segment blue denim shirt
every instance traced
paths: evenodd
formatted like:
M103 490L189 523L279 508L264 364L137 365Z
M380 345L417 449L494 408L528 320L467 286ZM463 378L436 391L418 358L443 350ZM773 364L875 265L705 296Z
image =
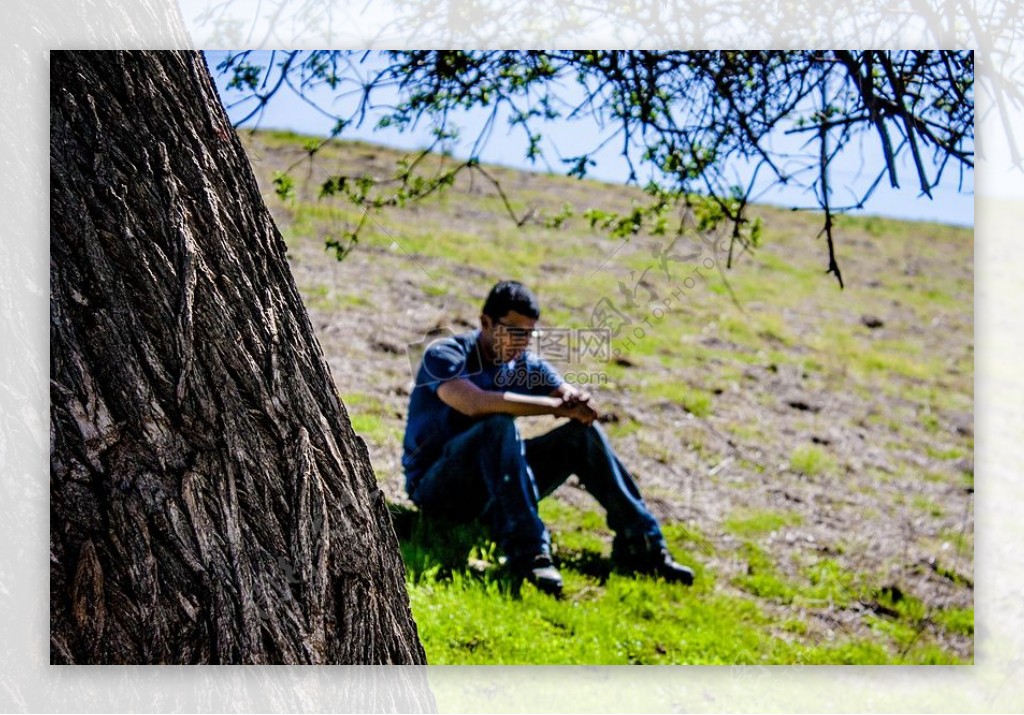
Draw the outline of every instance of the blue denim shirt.
M528 350L513 361L489 365L482 357L479 345L480 330L434 341L424 353L410 397L402 463L405 472L407 490L441 454L447 442L473 425L477 420L455 410L442 401L437 394L438 387L446 382L458 379L468 379L480 389L536 395L549 395L563 383L562 378L550 364Z

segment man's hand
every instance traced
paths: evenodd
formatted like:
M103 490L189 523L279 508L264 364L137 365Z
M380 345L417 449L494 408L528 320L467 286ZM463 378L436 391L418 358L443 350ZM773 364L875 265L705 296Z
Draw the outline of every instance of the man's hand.
M573 392L567 393L564 397L565 401L588 403L591 401L592 397L590 393L583 391L577 390Z
M592 424L599 416L599 412L593 402L589 393L583 392L575 392L564 396L562 405L555 412L556 416L573 418L588 426Z

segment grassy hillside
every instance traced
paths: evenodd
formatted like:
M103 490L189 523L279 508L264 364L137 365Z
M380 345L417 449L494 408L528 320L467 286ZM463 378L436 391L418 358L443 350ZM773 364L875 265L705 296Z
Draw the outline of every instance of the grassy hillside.
M694 272L705 256L688 260L696 246L643 234L627 242L603 237L582 214L589 206L625 210L640 192L622 187L494 168L519 216L533 216L517 228L490 183L467 177L441 198L374 216L352 254L338 263L323 245L361 219L361 212L336 200L317 200L318 187L330 173L383 175L398 154L365 144L338 144L305 161L304 138L268 131L243 137L269 206L285 238L293 271L354 427L366 441L379 480L399 516L408 514L399 459L411 376L406 348L434 328L475 328L483 297L496 279L519 278L538 292L547 328L586 329L597 311L615 308L627 323L612 345L617 359L558 365L591 387L610 420L604 426L664 526L673 552L698 570L693 589L608 574L609 531L594 500L571 482L541 505L566 581L566 597L558 602L526 588L511 594L492 546L481 532L398 519L415 617L431 663L945 663L973 661L973 240L971 230L874 218L841 218L836 235L846 289L824 274L827 258L818 216L759 207L765 228L762 248L739 256L725 275L736 303L716 267ZM284 202L274 193L273 172L294 165L295 197ZM554 419L522 420L527 435L551 428ZM568 204L574 214L556 229L544 223Z

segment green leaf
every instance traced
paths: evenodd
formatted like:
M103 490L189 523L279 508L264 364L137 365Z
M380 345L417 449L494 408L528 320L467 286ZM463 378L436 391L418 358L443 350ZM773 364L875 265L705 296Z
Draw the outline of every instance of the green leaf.
M275 192L282 201L293 201L295 198L295 182L293 177L286 172L280 171L275 171L273 179L273 183L275 188Z

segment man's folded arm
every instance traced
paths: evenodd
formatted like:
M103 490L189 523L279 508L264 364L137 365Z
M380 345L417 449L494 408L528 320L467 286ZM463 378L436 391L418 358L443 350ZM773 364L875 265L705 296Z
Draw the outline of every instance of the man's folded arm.
M459 412L472 417L478 417L493 414L508 414L514 416L555 415L564 416L565 401L560 397L535 396L509 392L483 390L467 379L457 379L442 383L437 389L437 394L443 402Z

